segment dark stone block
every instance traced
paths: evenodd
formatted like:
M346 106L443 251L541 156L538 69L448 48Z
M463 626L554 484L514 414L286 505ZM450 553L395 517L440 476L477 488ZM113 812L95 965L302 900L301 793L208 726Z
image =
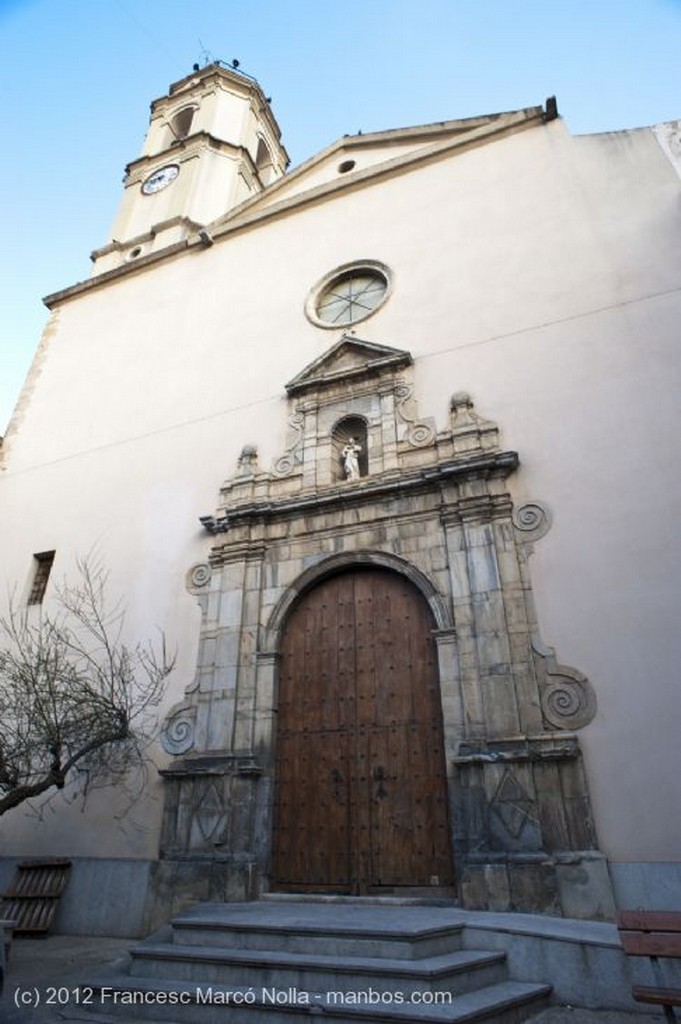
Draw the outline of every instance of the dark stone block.
M510 862L508 866L511 909L515 911L531 912L561 916L562 912L555 867L552 863L516 863Z

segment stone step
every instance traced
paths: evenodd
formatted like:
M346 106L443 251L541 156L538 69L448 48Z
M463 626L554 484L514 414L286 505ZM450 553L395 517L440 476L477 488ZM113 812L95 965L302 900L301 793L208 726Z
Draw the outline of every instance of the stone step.
M319 916L301 915L292 921L263 920L255 922L249 914L225 914L224 905L186 916L181 915L173 920L173 941L181 945L218 947L249 950L273 950L339 956L360 956L395 959L414 959L443 955L460 949L463 925L454 920L438 925L404 927L403 919L375 922L375 915L367 915L365 920L352 920L352 915L330 913L327 922L321 923Z
M198 985L188 982L167 983L148 979L123 979L119 977L107 984L101 983L93 989L93 1001L90 1006L73 1007L68 1020L105 1024L137 1024L154 1021L164 1024L223 1024L227 1019L239 1024L308 1024L323 1017L334 1024L477 1024L520 1024L536 1014L548 1004L551 988L547 985L506 981L453 997L445 1003L386 1002L385 993L381 1004L370 1003L371 993L362 1003L357 989L357 1002L343 1004L328 994L303 998L301 993L292 999L290 993L270 987L256 987L249 1001L244 1001L245 990L215 985ZM437 993L434 997L443 998L447 993Z
M506 973L505 954L496 952L460 951L436 957L425 957L417 960L301 954L287 951L250 950L146 942L131 949L132 962L130 970L131 977L261 988L270 986L280 990L297 990L320 993L374 988L386 993L452 991L457 995L504 980Z
M88 1007L91 1021L157 1021L166 1024L221 1024L228 1019L236 1024L308 1024L322 1016L337 1024L518 1024L539 1011L548 1000L551 986L507 981L505 953L461 949L462 915L452 906L314 903L287 901L286 905L263 902L244 904L204 904L191 908L160 932L132 948L130 973L100 980L92 989L94 1005Z
M438 901L436 905L420 902L379 898L368 898L315 896L307 899L286 894L268 894L259 900L229 903L221 902L206 902L197 904L179 915L179 919L188 921L197 918L244 924L280 924L285 921L293 926L309 924L323 924L331 929L350 926L358 929L379 927L397 930L461 924L464 916L453 902Z
M424 896L423 891L419 889L419 895L370 895L358 896L339 894L308 894L285 892L272 892L260 894L259 902L263 904L284 903L301 905L305 904L348 905L365 907L369 906L384 907L451 907L454 903L451 895L447 889L445 895L440 894ZM430 886L428 892L434 892Z

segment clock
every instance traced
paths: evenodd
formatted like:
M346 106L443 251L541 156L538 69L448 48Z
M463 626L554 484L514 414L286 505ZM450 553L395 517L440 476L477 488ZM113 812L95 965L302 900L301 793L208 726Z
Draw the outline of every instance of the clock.
M153 172L143 183L141 187L142 194L150 195L160 191L168 186L177 178L180 169L177 164L169 164Z

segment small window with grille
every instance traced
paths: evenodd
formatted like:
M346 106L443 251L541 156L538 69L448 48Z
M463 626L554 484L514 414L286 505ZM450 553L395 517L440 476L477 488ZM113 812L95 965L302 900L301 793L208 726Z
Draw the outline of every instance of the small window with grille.
M55 556L55 551L51 551L34 554L33 577L28 598L29 605L42 603L51 571Z

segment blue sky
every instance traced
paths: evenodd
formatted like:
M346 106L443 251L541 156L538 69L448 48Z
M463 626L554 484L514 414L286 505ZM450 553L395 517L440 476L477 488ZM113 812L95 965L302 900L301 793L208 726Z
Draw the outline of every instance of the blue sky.
M574 134L619 130L681 118L681 0L401 0L205 0L201 3L167 0L0 0L2 118L5 125L0 181L3 199L4 244L0 252L0 435L4 430L47 317L41 297L90 276L89 251L106 243L122 190L123 166L139 154L148 121L149 103L200 61L240 59L242 69L256 76L271 99L293 167L344 134L391 128L531 106L556 93L560 112Z

